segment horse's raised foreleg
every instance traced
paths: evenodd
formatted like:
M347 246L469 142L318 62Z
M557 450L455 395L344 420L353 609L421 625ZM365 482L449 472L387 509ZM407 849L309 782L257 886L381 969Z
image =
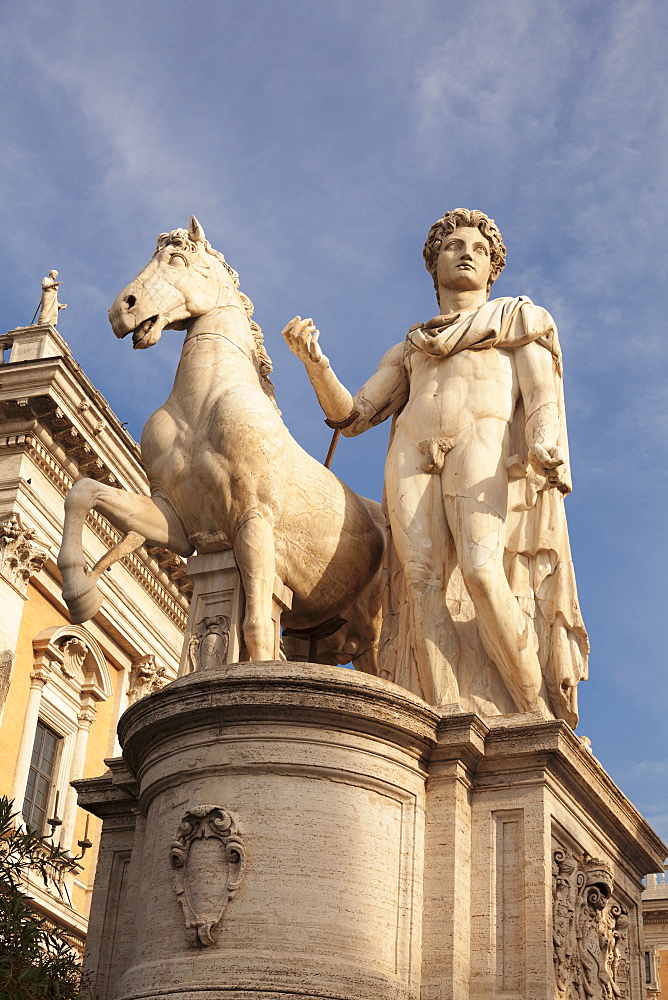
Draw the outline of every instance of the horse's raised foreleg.
M238 529L234 541L234 554L241 575L245 593L245 610L243 626L244 639L251 660L271 660L275 658L274 639L274 629L272 621L272 598L275 573L275 552L273 524L259 513L254 513L247 517Z
M193 551L179 522L153 498L134 494L88 479L82 479L72 487L65 501L65 516L62 545L58 558L58 566L63 578L63 597L68 607L72 622L78 624L88 620L100 609L102 599L96 583L104 570L147 540L152 544L164 546L183 555L188 555ZM98 509L124 536L119 543L103 556L91 570L87 569L83 549L83 527L87 515L91 509Z

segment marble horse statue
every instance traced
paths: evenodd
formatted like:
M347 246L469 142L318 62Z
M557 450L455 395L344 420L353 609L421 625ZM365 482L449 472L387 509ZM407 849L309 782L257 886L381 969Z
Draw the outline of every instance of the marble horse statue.
M352 659L362 669L377 673L377 649L381 619L378 579L384 541L379 505L358 496L297 444L282 421L268 376L272 368L249 299L240 291L237 273L208 242L198 221L192 216L188 230L178 229L159 237L154 255L137 277L119 294L108 313L113 330L119 339L131 333L135 350L155 346L165 328L187 332L169 400L151 416L141 435L142 460L150 482L151 496L137 495L85 478L75 483L66 500L63 542L58 562L63 579L63 595L74 623L86 621L100 609L102 599L96 583L104 569L145 542L185 555L232 548L245 591L244 641L251 660L274 659L274 636L271 613L274 574L293 592L292 608L281 621L291 629L327 633L327 623L342 618L348 620L338 662ZM99 510L123 535L122 540L91 569L87 569L82 544L83 521L91 509Z

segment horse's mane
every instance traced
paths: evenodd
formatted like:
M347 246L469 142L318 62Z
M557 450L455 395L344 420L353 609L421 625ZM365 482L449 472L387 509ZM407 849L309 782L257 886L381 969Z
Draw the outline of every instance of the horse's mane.
M241 300L247 314L251 331L254 339L256 357L259 368L260 382L263 389L278 409L275 399L275 388L269 377L273 369L273 365L265 347L263 334L261 328L252 318L254 307L251 299L238 289Z
M252 318L254 307L252 301L240 290L238 273L228 263L222 253L214 249L206 239L199 243L194 241L186 230L180 228L168 233L163 233L158 237L156 249L156 253L168 245L180 245L191 252L197 253L203 245L205 252L216 258L229 273L238 292L249 322L255 346L255 352L262 388L275 404L275 393L273 384L268 377L274 368L266 349L261 328Z

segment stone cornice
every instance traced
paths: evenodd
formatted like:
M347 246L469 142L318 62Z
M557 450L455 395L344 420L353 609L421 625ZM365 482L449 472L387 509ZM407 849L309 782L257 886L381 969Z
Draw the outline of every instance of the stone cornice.
M128 770L122 758L112 758L105 760L109 770L100 777L78 779L72 783L77 791L79 805L100 818L107 819L113 817L122 818L132 816L134 826L134 816L138 810L138 788L135 778Z
M26 433L37 420L75 462L80 472L98 480L144 493L148 493L148 483L142 466L139 446L121 424L105 399L93 386L70 356L25 361L4 365L0 371L0 435L14 431Z
M232 719L236 725L240 720L269 719L289 722L308 717L310 723L320 727L335 726L343 731L361 731L409 748L418 760L425 761L435 742L439 718L423 700L396 685L367 674L337 667L283 661L231 663L220 669L213 668L183 676L157 692L129 707L119 720L118 735L128 767L135 773L144 754L161 740L173 734L175 717L188 718L199 726L213 722L219 726Z
M478 766L478 773L486 775L488 784L506 780L513 771L521 771L526 775L529 759L533 769L541 768L547 773L556 772L565 788L572 784L578 787L602 828L611 827L620 843L626 843L634 864L645 873L661 871L668 849L638 811L615 784L599 762L567 724L560 720L546 721L538 717L517 715L487 719L490 730L485 742L485 756Z
M646 925L653 924L659 924L661 925L668 924L668 908L661 910L655 908L653 909L646 909L644 901L642 909L643 913L643 921Z

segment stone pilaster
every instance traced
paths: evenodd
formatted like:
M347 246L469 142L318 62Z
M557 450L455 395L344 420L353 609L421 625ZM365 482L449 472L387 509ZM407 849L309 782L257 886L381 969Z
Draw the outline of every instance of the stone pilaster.
M44 687L48 681L50 673L49 666L37 665L31 674L31 684L27 702L24 722L15 772L12 795L17 811L21 809L24 801L41 701Z

